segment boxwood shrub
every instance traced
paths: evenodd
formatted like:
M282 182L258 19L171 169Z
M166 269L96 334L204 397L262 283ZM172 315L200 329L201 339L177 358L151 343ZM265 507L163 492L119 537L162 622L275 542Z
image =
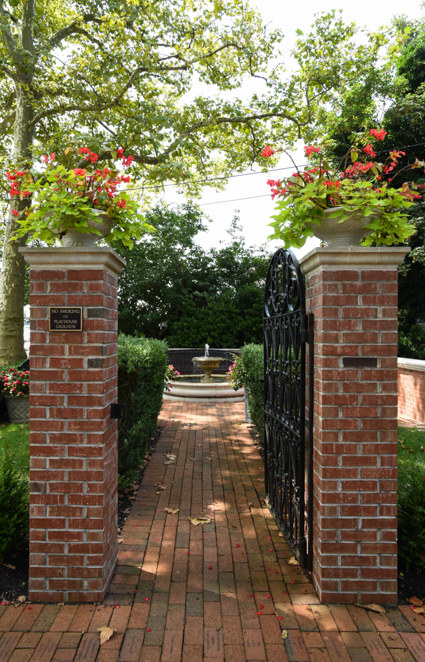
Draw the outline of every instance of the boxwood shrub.
M255 425L261 444L264 440L264 352L262 344L255 344L251 343L244 346L241 350L241 358L244 384L249 396L248 407L252 423Z
M149 440L156 429L158 416L161 408L167 367L167 347L166 342L154 339L140 338L119 334L118 343L118 402L126 404L126 418L119 422L118 435L118 458L120 487L124 488L134 480L139 466L146 452Z
M14 454L6 444L4 448L0 448L0 561L6 552L13 550L17 550L28 535L29 521L29 485L28 476L21 473L18 468Z

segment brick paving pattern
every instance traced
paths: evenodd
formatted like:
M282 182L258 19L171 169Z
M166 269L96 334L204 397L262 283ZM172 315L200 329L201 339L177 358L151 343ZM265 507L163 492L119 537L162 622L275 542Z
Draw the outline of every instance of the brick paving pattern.
M425 662L425 617L414 614L410 607L389 608L384 615L353 606L320 604L311 583L299 568L290 566L287 560L294 555L281 536L262 498L264 491L263 463L243 422L243 404L204 405L168 402L163 407L161 424L164 430L146 473L141 488L121 534L118 565L104 604L65 605L45 604L0 607L0 662L221 662L289 662ZM115 630L113 637L100 647L98 628L108 625ZM212 523L194 526L188 516L210 517ZM166 452L177 456L175 465L166 465ZM173 515L163 510L168 507L181 510ZM166 487L157 493L156 482Z

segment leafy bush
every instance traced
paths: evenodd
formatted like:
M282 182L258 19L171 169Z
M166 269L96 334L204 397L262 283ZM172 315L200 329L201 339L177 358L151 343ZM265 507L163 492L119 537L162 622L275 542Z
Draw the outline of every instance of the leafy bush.
M413 566L420 570L425 570L425 454L422 450L425 446L425 432L414 428L399 428L398 469L398 554L406 568Z
M149 440L156 428L158 416L162 405L163 391L166 382L167 368L167 346L164 341L126 336L120 333L118 340L118 401L126 404L126 418L119 422L118 443L118 457L120 486L125 487L134 479L141 461L145 454Z
M19 547L27 535L29 526L29 487L28 478L24 475L20 474L15 463L13 454L6 444L5 448L0 448L0 559L8 550L20 548Z
M260 441L263 442L264 437L264 360L263 345L257 344L246 344L241 351L241 357L236 360L238 370L241 380L248 392L248 407L252 423L255 425Z

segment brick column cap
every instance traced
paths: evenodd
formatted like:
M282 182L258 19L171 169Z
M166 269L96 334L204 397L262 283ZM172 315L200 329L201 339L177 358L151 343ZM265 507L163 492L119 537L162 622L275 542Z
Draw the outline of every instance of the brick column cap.
M22 253L26 261L31 267L45 270L72 269L92 269L105 268L116 275L120 274L126 265L126 261L113 249L109 247L20 247L18 252Z
M310 275L315 272L323 269L332 270L380 270L395 269L403 260L406 254L410 252L411 246L386 247L316 247L298 260L303 274Z

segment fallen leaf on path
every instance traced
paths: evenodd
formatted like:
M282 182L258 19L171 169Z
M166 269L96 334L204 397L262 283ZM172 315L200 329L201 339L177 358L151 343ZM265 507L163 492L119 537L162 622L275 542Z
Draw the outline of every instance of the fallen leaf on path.
M417 607L421 607L423 604L423 600L420 599L415 596L412 597L406 600L415 606Z
M22 595L24 596L20 596L17 598L17 602L22 603L20 604L25 603L26 600L26 596Z
M381 605L373 603L369 604L363 604L355 603L355 606L369 610L380 613L386 613L386 608Z
M189 517L189 519L194 526L196 526L202 524L210 523L211 521L211 519L206 517Z
M211 458L212 457L205 457L205 460L209 460L210 462Z
M109 640L112 636L113 635L115 630L109 627L105 626L97 629L100 633L100 645L101 645Z
M1 565L7 568L15 570L16 568L15 566L5 563L0 563L0 565Z
M288 637L288 633L287 630L282 630L282 631L281 635L283 639L286 639Z
M413 609L414 613L419 614L425 614L425 607L423 606L418 606L420 607L416 607Z
M164 464L165 465L174 465L175 463L175 461L173 460L167 460L169 461L165 461Z
M292 566L298 566L299 564L298 558L297 560L296 557L292 557L288 560L288 564Z
M118 538L118 544L120 544L124 542L124 539L122 538Z
M165 454L165 456L167 459L168 460L174 460L178 457L176 455L170 454Z
M174 514L173 515L179 512L180 509L174 509L167 507L163 510L170 514Z

